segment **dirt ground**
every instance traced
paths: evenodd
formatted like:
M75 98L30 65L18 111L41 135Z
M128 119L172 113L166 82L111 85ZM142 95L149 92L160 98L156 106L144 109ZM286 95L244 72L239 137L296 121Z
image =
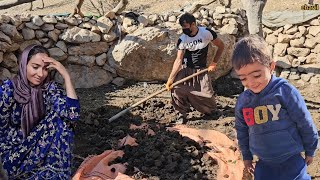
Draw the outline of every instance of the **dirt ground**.
M202 163L203 155L206 151L191 140L183 138L178 134L166 131L165 127L171 126L170 122L177 116L170 102L170 95L167 91L154 98L150 99L146 102L135 108L129 113L109 124L108 119L117 113L150 94L159 90L164 87L164 82L136 82L128 81L123 87L117 87L112 84L94 89L78 89L77 92L81 100L82 116L81 121L76 128L75 151L76 157L74 165L75 169L82 162L81 158L91 154L98 154L107 149L116 148L118 140L129 134L137 136L138 131L132 131L128 130L130 123L139 125L143 122L148 122L157 130L157 136L151 139L141 134L138 139L139 146L134 148L128 147L124 149L127 154L125 158L116 162L125 162L129 160L130 167L138 167L141 171L133 173L129 168L127 173L131 175L136 179L146 178L151 180L158 179L215 179L216 175L217 165L215 161L209 161L209 163ZM230 139L235 140L236 135L234 128L234 108L237 96L243 91L243 87L239 81L226 76L219 79L213 84L217 99L218 108L222 113L214 117L205 117L196 111L189 112L189 120L187 125L191 127L203 129L214 129L227 135ZM305 98L309 109L313 117L318 129L320 129L320 105L319 101L320 94L316 86L295 84L300 90L302 94ZM308 167L308 171L312 175L313 179L320 179L320 166L319 151L312 165ZM195 156L194 152L201 152ZM169 163L166 161L170 159Z
M117 159L116 162L129 162L129 168L127 173L137 179L147 178L148 180L199 179L216 179L217 169L217 163L211 159L207 159L203 156L207 149L187 138L183 138L179 134L165 131L165 127L171 126L170 121L176 117L176 113L170 103L170 94L166 92L146 102L112 123L107 123L110 117L148 95L164 87L164 82L136 82L128 81L123 87L117 87L111 84L96 88L88 89L76 89L81 103L81 120L75 128L75 139L73 172L77 169L85 157L94 154L99 154L108 149L117 148L118 140L128 134L138 136L139 148L126 147L122 148L126 154L123 159ZM188 126L196 128L217 130L227 135L230 139L235 140L234 119L234 109L236 98L243 90L240 82L228 77L224 77L217 80L214 84L214 89L217 96L218 109L223 113L217 117L204 117L199 113L193 110L189 115ZM41 8L41 0L35 0L32 12L29 9L31 4L25 4L4 10L0 10L0 14L14 14L29 13L34 15L61 14L70 13L73 7L74 0L44 0L44 8ZM162 13L180 9L195 1L189 0L130 0L126 10L130 10L151 13ZM320 98L319 85L300 84L295 83L305 99L318 129L320 129ZM283 1L275 0L268 0L264 12L290 10L298 10L300 6L308 2L308 0ZM139 131L129 130L129 124L134 124L138 125L147 121L157 134L154 138L148 138ZM320 179L320 155L319 150L313 164L307 168L313 179ZM232 0L231 8L242 7L240 0ZM139 172L134 172L133 167L139 167ZM93 14L84 8L84 14ZM315 0L314 3L320 3L320 0Z
M166 131L166 127L172 126L171 121L176 117L176 113L170 103L170 95L167 91L158 96L147 101L134 109L129 113L109 124L108 119L117 113L150 94L164 88L163 82L134 82L130 81L120 88L113 85L109 85L93 89L78 89L77 92L81 100L81 122L77 124L76 131L75 146L74 153L76 157L74 165L76 170L84 158L91 154L98 154L107 149L117 149L118 140L124 137L128 134L138 137L139 147L127 147L121 150L125 150L125 157L117 162L128 162L130 167L137 167L141 171L133 173L129 168L127 174L132 175L136 179L146 178L151 180L162 179L206 179L211 180L216 178L217 163L212 159L206 159L204 155L207 149L201 146L192 140L183 137L176 132L170 132ZM205 117L195 110L189 113L189 119L188 126L196 128L207 129L215 129L225 134L231 139L235 139L233 111L236 95L242 91L241 85L236 81L231 81L231 79L223 79L229 83L215 88L215 91L223 95L217 97L218 107L222 114L215 117ZM156 131L156 136L152 138L148 138L140 132L128 130L130 124L140 125L143 122L148 122ZM227 88L229 94L223 94Z

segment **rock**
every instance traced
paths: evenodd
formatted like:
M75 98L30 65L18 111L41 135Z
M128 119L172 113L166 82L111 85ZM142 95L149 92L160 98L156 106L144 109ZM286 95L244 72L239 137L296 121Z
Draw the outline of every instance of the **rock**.
M279 56L283 57L286 53L286 49L287 49L289 45L286 43L278 43L274 45L274 53L273 51L274 56Z
M0 41L0 49L4 52L8 51L11 47L10 44L9 44L5 42Z
M138 18L139 23L144 27L148 26L149 22L148 18L143 15L140 15Z
M4 14L0 15L0 23L5 23L6 24L10 22L11 20L10 16L6 15L2 15Z
M224 43L225 47L220 59L217 64L217 69L213 72L210 73L211 78L213 81L229 73L232 68L232 64L230 60L232 55L233 49L236 39L234 36L225 34L218 34L218 36ZM210 43L208 53L208 60L207 58L208 63L212 61L214 56L217 49L218 48Z
M97 20L97 24L96 24L102 33L108 33L112 27L113 25L112 21L108 18L106 17L102 17Z
M104 53L102 54L97 57L96 58L96 64L99 66L103 66L105 63L107 59L107 55L108 54Z
M67 60L68 63L73 64L82 65L86 66L91 67L95 65L95 56L89 56L83 55L81 56L69 56Z
M115 77L117 78L113 79L112 83L119 87L122 86L123 86L124 82L125 84L125 79L120 77Z
M234 35L237 34L238 30L238 28L233 24L227 24L223 26L220 30L221 34L230 34Z
M59 22L55 25L55 29L56 28L61 30L69 28L68 27L68 25L60 22Z
M297 39L290 40L290 46L293 47L298 47L302 48L304 45L305 41L305 37L301 37Z
M95 42L99 42L101 39L100 35L85 29L83 29L76 27L72 27L74 28L68 29L61 34L61 39L65 40L66 42L73 43L77 43L82 44L80 43Z
M289 43L290 41L293 37L293 36L285 34L279 33L278 36L278 43Z
M116 33L114 31L110 31L108 34L104 34L103 36L103 40L107 42L111 42L115 40L117 37Z
M71 55L94 55L101 54L107 52L108 52L109 48L109 44L106 42L97 42L93 43L84 43L77 46L72 46L68 48L68 54Z
M215 8L215 12L221 14L222 14L226 12L226 8L223 6L218 6Z
M41 26L41 29L46 32L54 30L54 25L52 24L43 24L45 25Z
M79 24L76 18L72 17L67 17L69 18L65 18L64 20L66 24L73 26L77 26Z
M314 74L312 73L308 73L310 74L301 74L301 79L305 81L305 82L309 82L312 76L313 78Z
M288 50L287 51L289 55L292 55L298 57L305 57L310 54L310 49L306 48L300 48L290 47L286 49Z
M269 34L271 35L267 35L266 40L267 43L272 45L276 45L274 44L278 43L278 38L273 34Z
M59 38L59 33L56 31L51 31L49 32L48 33L48 37L54 41L55 42L57 42Z
M318 75L316 75L312 77L311 78L309 82L312 84L319 84L320 82L320 76Z
M292 35L296 33L297 31L298 33L298 27L296 26L294 26L289 29L283 32L286 34Z
M148 27L143 29L139 29L122 40L120 44L116 45L108 51L108 60L110 65L116 69L119 76L141 81L158 80L167 80L172 68L173 62L176 56L176 40L179 36L178 31L180 31L180 26L175 27L167 27L164 29L153 27ZM221 35L221 39L225 42L225 50L218 64L217 70L212 75L215 79L225 74L231 70L231 63L230 59L235 41L234 37L230 35ZM212 58L216 49L210 46L208 57Z
M17 57L11 52L7 52L9 53L4 53L3 58L3 63L2 61L1 66L5 67L6 68L13 68L17 66L18 66L18 62Z
M81 28L89 29L92 29L93 25L89 22L85 22L81 24L78 26Z
M304 42L304 46L311 49L315 48L315 47L318 43L315 39L311 38L313 39L306 39L305 44Z
M116 17L116 16L115 12L111 11L108 11L105 15L105 17L111 19L115 19Z
M117 72L121 77L130 78L143 81L146 80L162 80L166 79L169 74L171 70L173 61L176 54L175 47L175 43L172 39L177 39L179 35L174 31L166 30L153 27L148 27L143 29L139 29L129 36L124 37L120 44L117 45L108 51L108 58L109 64L117 70Z
M59 48L51 48L49 49L48 49L50 56L59 61L63 61L63 60L67 59L68 55Z
M316 36L320 31L320 30L319 26L311 26L312 27L309 27L308 31L310 32L308 33L314 36Z
M293 59L291 56L287 56L283 57L276 57L274 58L276 62L276 66L278 67L285 68L283 69L291 68L291 63Z
M45 33L41 30L36 30L35 33L36 38L39 39L46 37L46 33Z
M25 22L25 26L31 29L36 30L40 29L40 26L36 26L36 25L30 22L26 23Z
M11 37L9 37L1 31L0 32L0 41L3 41L9 44L12 44L12 42L10 38Z
M280 77L286 79L289 77L290 73L290 71L289 70L285 70L281 72Z
M40 27L41 26L45 23L44 22L41 18L42 17L40 17L36 15L36 17L35 15L32 19L32 23L35 25Z
M23 38L26 40L30 40L34 38L35 38L35 31L31 29L27 28L23 28L22 31Z
M3 60L3 55L4 53L0 51L0 65Z
M64 41L58 41L56 44L56 46L62 50L62 51L66 53L68 51L67 48L67 47Z
M4 80L7 79L12 78L12 76L9 70L5 68L1 67L0 68L0 80Z
M54 24L58 23L57 22L57 19L52 16L46 15L48 16L44 16L42 19L45 23Z
M100 86L106 84L110 83L112 79L112 77L110 73L96 66L90 67L83 66L77 65L67 65L66 67L69 73L70 73L71 79L75 79L77 81L73 81L75 88L91 88ZM56 78L58 82L62 82L63 80L61 76L59 75L58 74Z
M1 24L0 27L0 31L1 31L8 36L14 41L18 42L23 41L23 38L17 30L18 29L14 26L9 24Z

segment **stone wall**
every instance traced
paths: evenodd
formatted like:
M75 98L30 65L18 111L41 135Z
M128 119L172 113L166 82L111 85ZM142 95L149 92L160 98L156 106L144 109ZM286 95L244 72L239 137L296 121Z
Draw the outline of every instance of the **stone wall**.
M277 75L290 80L296 80L302 83L308 82L314 84L320 83L320 16L302 24L293 25L289 24L279 28L271 29L267 27L263 28L265 38L268 43L273 54L274 59L277 61Z
M146 65L150 69L164 66L168 69L159 71L162 75L151 73L146 75L147 77L141 75L132 77L140 77L144 80L165 80L169 74L175 57L175 44L181 31L178 20L183 12L174 12L167 14L141 14L137 17L133 12L117 16L111 13L104 17L88 17L36 16L24 15L11 17L3 15L0 16L0 79L10 78L17 74L18 68L18 57L22 50L30 44L41 44L49 50L51 56L63 63L68 69L77 88L84 88L95 87L112 82L119 85L123 80L121 76L127 66L136 67L134 63L140 62L144 58L147 63L149 57L157 55L153 50L148 55L140 54L148 47L148 43L159 43L159 47L149 46L165 54L158 58L156 67L152 62ZM278 62L279 72L283 77L313 81L314 78L318 78L318 68L312 67L319 64L320 35L319 19L315 19L302 25L290 25L277 29L264 28L265 37L273 51ZM206 26L215 30L223 38L228 40L229 50L233 48L233 41L247 34L247 21L244 10L226 8L222 6L212 8L203 7L194 13L199 25ZM230 64L223 66L221 73L215 75L216 78L230 72ZM123 54L119 54L119 45L125 41L125 50ZM115 54L130 63L119 62L115 63ZM228 64L231 51L224 54L226 63ZM151 36L151 32L158 32L159 36ZM159 28L159 32L149 28ZM145 46L136 46L141 42ZM134 52L139 51L139 56ZM126 79L131 77L122 76ZM140 70L135 71L141 74ZM136 58L141 58L137 62Z

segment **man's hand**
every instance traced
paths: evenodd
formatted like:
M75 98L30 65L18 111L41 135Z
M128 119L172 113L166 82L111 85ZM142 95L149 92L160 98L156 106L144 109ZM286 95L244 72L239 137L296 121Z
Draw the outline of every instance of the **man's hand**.
M254 168L252 164L252 160L244 160L244 165L246 170L251 174L255 173L254 172Z
M212 72L213 71L216 69L217 63L213 62L208 66L208 72Z
M165 85L167 90L170 91L173 87L172 88L173 80L169 79L168 79L166 84Z
M313 157L310 156L306 156L305 159L306 164L309 165L313 162Z

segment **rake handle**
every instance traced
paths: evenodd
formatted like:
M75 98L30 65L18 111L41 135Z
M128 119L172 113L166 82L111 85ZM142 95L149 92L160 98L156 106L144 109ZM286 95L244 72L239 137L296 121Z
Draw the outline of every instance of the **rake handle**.
M109 123L120 117L124 114L128 112L133 108L144 102L149 99L167 90L168 89L164 88L154 93L139 101L135 103L129 107L125 109L113 116L108 120L109 122ZM180 80L179 80L172 84L172 88L173 87L186 81L192 78L208 71L208 69L204 69L200 71L195 73Z

